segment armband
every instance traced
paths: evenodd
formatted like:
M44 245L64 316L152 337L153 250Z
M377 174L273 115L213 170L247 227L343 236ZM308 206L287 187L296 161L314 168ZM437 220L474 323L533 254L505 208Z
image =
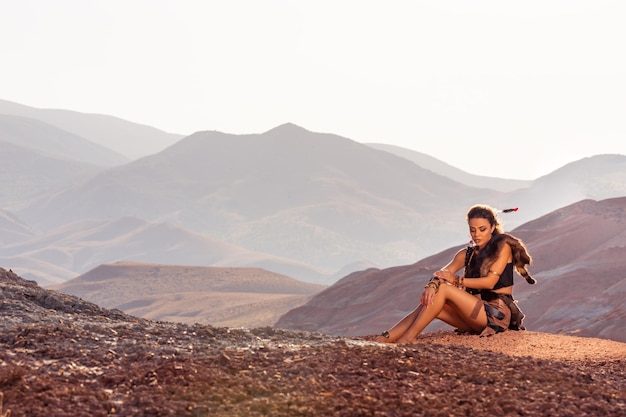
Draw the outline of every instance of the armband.
M426 288L432 288L436 291L434 292L437 293L441 284L441 282L440 278L436 277L432 277L425 287Z
M464 276L458 277L460 276L455 275L453 285L459 288L462 288L464 284Z

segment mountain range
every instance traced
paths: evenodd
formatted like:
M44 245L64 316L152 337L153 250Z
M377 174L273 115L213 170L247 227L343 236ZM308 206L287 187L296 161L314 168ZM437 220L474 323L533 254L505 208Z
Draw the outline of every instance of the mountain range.
M7 116L17 116L23 120L29 118L29 123L40 122L57 131L54 135L60 134L73 136L83 143L73 145L84 147L100 147L103 152L112 154L107 157L117 159L119 164L158 152L182 138L181 134L168 133L156 128L132 122L108 115L85 113L62 109L40 109L0 99L0 114ZM97 152L89 157L94 157ZM51 135L46 135L47 139Z
M452 166L429 155L397 146L393 145L377 143L368 143L367 145L376 149L385 151L413 162L420 167L430 170L458 182L472 187L490 189L505 192L513 191L531 186L533 181L525 180L520 180L489 177L471 174Z
M0 248L0 262L15 269L24 276L44 284L58 283L76 277L100 265L121 261L158 262L204 266L259 267L304 281L328 285L353 271L373 266L383 268L408 264L469 240L464 218L466 209L474 203L487 203L499 208L520 206L518 213L503 216L505 227L509 229L585 198L602 199L626 195L626 155L599 155L576 161L529 184L514 180L497 180L492 188L485 188L485 178L466 177L472 186L445 175L450 167L434 162L424 169L408 156L404 157L333 134L317 133L288 123L261 134L237 135L207 130L183 137L114 118L68 111L35 109L0 100L0 132L16 132L15 125L26 126L20 130L22 139L10 142L20 150L9 155L10 147L1 147L0 156L10 163L2 173L0 226L4 232ZM117 154L129 159L131 148L152 140L154 153L124 162L110 156ZM44 143L48 132L67 146L40 149L23 143ZM60 164L37 170L40 165L23 163L42 154ZM92 159L82 158L73 144L82 141L91 144L80 149L93 149ZM112 154L101 150L109 137ZM122 155L120 143L128 144Z

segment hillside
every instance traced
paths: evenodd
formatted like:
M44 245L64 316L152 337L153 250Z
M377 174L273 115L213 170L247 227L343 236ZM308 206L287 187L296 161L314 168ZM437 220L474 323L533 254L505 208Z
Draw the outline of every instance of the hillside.
M623 415L626 411L626 344L528 332L512 332L482 340L475 336L439 335L421 339L418 345L403 347L377 344L361 339L331 337L315 333L282 331L268 327L245 330L149 321L102 308L75 297L44 289L0 268L0 414L9 413L13 417L96 417L109 415L140 416L290 416L324 415L345 416L365 415L394 416L538 415L567 416ZM508 348L515 348L515 353L506 355Z
M489 203L496 207L524 207L524 216L518 216L507 224L512 228L579 201L587 199L601 200L626 196L626 155L612 154L604 154L585 158L572 162L553 172L534 181L531 187L497 196Z
M516 278L515 295L526 315L525 326L531 330L611 339L626 342L626 307L623 301L626 296L626 197L599 201L586 200L561 209L519 227L511 232L524 241L533 257L533 264L530 269L539 284L532 286ZM350 274L313 298L309 303L288 313L277 322L276 327L314 331L338 335L377 334L390 327L416 306L423 287L434 271L446 264L461 247L454 247L410 265L384 269L373 268Z
M377 143L368 143L367 145L375 149L382 150L414 162L419 166L449 178L466 185L478 188L484 188L504 192L508 192L530 187L533 181L527 180L520 180L504 178L497 178L475 175L459 169L426 154L393 145Z
M87 163L50 156L34 150L2 140L0 136L0 180L0 200L3 209L15 210L44 195L77 183L103 169Z
M34 119L75 135L122 155L130 160L152 154L162 150L181 139L183 135L164 132L158 129L124 120L113 116L97 114L92 114L60 109L40 109L0 99L0 114L24 117Z
M291 278L257 268L198 267L155 264L143 264L131 262L118 262L111 265L102 265L72 280L48 288L80 297L104 307L118 309L138 317L192 324L197 323L231 327L259 327L273 325L284 313L305 303L315 294L323 290L324 286L297 281Z
M65 225L40 236L35 235L11 245L5 245L2 249L0 260L5 264L20 269L25 277L36 280L42 285L46 285L74 278L80 274L73 271L86 272L100 265L120 261L134 261L138 262L198 266L206 265L219 266L258 267L271 270L283 270L290 276L304 277L310 281L324 282L324 274L309 265L267 254L256 252L167 223L159 222L150 222L131 216L126 216L109 221L84 220ZM56 266L53 277L48 273ZM43 262L50 264L44 268Z
M3 142L7 142L52 158L73 161L101 167L107 167L119 165L129 162L127 158L101 145L92 142L84 138L47 123L42 122L36 119L25 117L6 115L0 113L0 136Z
M23 223L13 215L10 212L0 209L0 246L9 243L25 240L34 236L35 232L29 228L29 226Z

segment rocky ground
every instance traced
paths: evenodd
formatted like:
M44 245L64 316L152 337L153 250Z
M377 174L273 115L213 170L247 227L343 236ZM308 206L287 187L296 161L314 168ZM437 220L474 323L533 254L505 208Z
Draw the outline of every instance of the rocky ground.
M370 341L368 337L338 338L312 333L263 328L246 330L150 321L135 318L114 310L107 310L77 298L43 289L0 268L0 391L5 397L0 417L9 410L11 416L200 416L454 416L483 415L530 416L569 416L626 415L626 344L597 339L588 339L528 332L511 332L485 339L446 332L427 334L413 346L382 345Z

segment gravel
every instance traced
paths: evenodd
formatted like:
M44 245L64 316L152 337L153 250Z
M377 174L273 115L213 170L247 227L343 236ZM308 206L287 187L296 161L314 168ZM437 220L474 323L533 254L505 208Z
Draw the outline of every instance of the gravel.
M626 344L599 339L589 339L527 331L509 332L485 338L445 331L424 334L416 345L405 346L377 344L368 336L350 338L272 328L238 329L143 320L115 310L106 310L75 297L43 289L0 268L0 392L4 395L3 411L11 410L11 416L240 416L457 416L480 415L532 416L569 416L626 415Z

